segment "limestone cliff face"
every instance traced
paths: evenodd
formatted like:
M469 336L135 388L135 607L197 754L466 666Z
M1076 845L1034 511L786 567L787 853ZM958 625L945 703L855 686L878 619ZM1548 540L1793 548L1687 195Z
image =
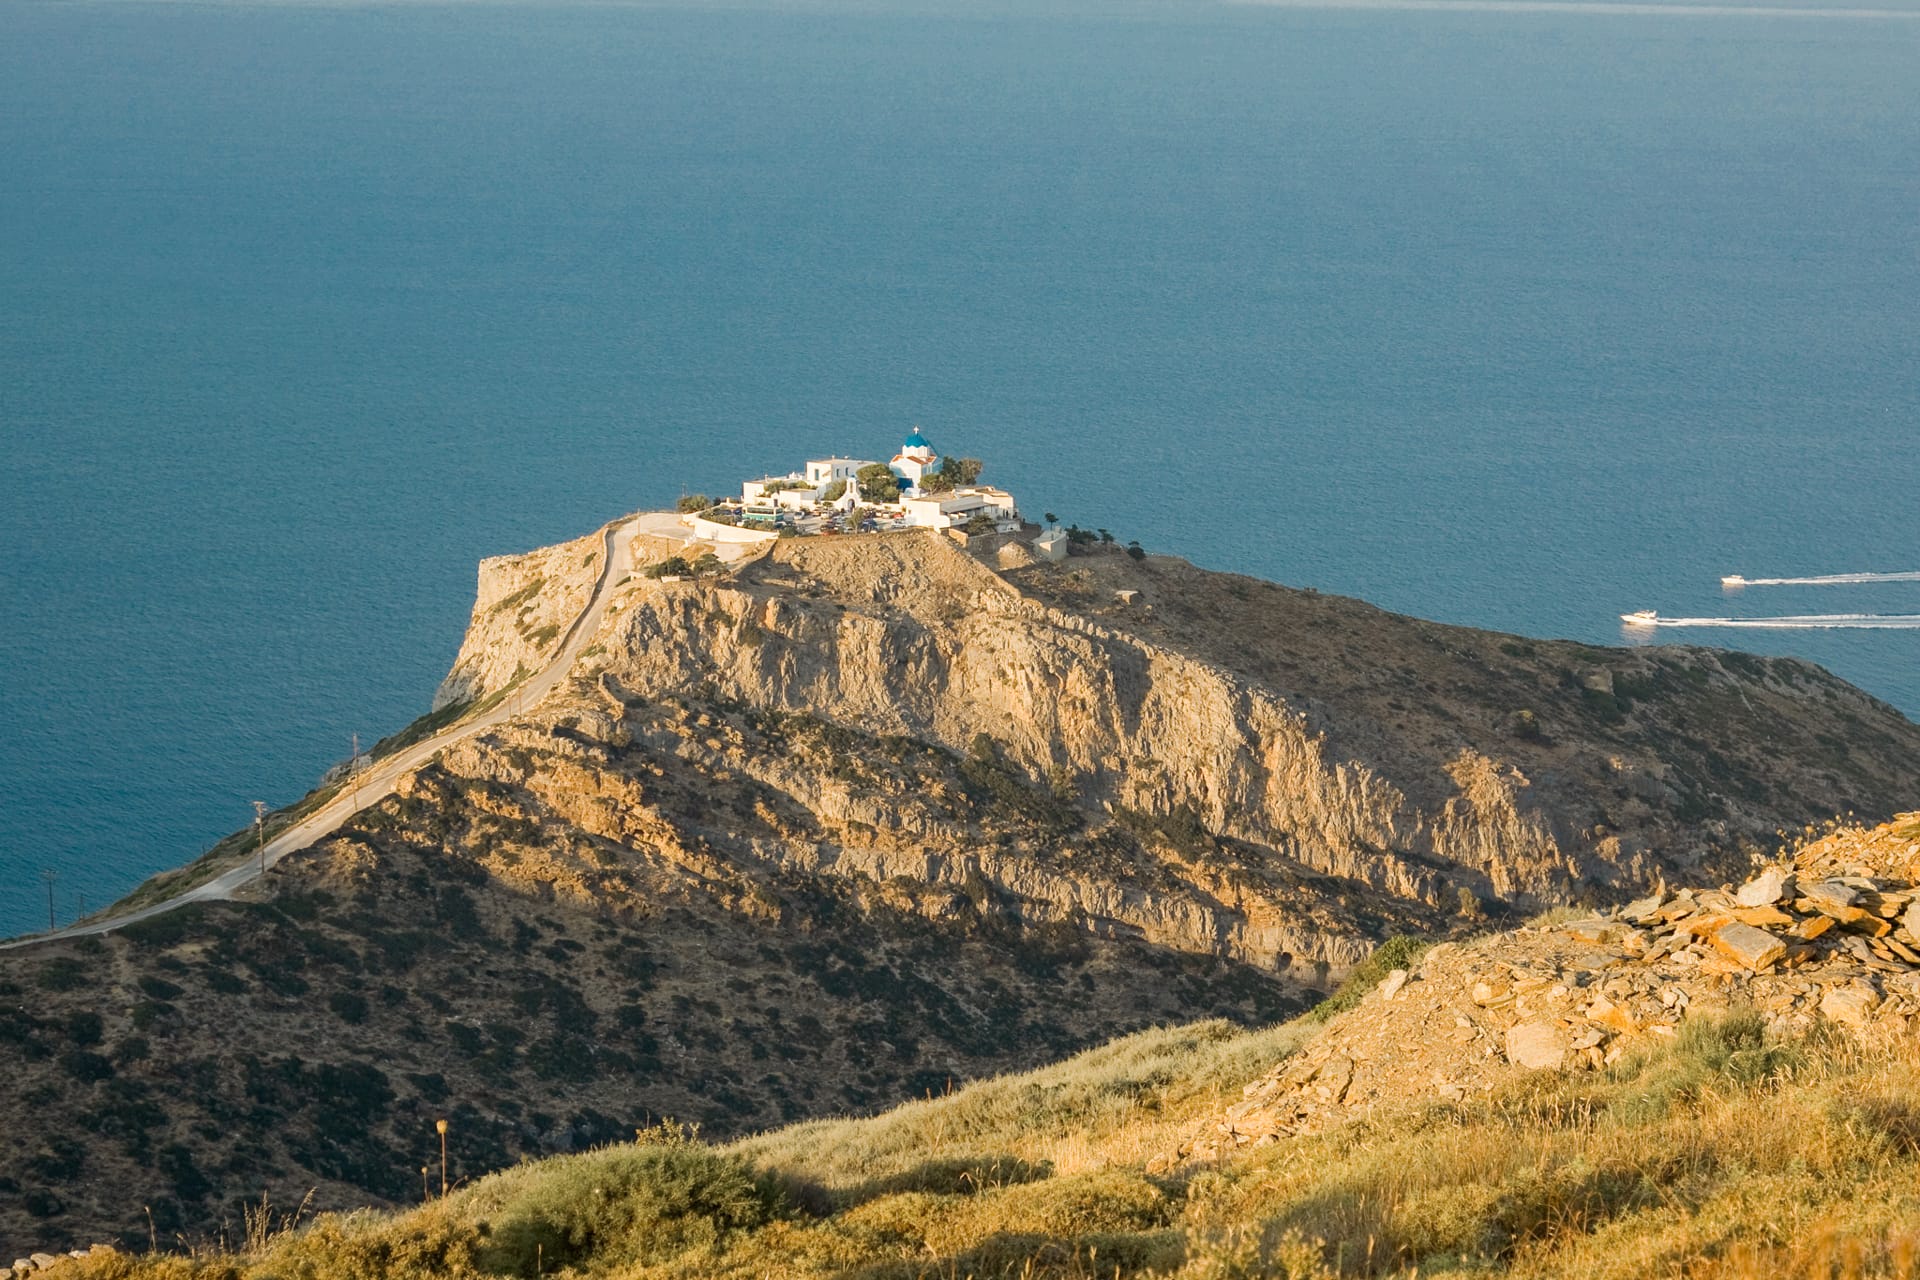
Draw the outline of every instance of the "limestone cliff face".
M1386 709L1290 696L1152 630L1151 614L1091 616L1021 588L1070 582L1079 568L1028 570L1008 581L936 538L905 537L833 544L788 542L730 582L640 592L608 641L610 674L644 697L702 686L755 708L818 715L869 733L927 739L961 751L984 733L1036 781L1062 785L1100 812L1191 813L1208 833L1268 849L1306 868L1429 906L1459 892L1532 904L1563 898L1581 881L1635 881L1657 863L1733 852L1782 824L1834 811L1878 785L1884 807L1920 774L1920 732L1893 712L1805 664L1752 661L1751 676L1702 651L1626 652L1508 641L1525 655L1500 654L1501 637L1444 627L1447 643L1498 655L1509 670L1490 679L1478 654L1482 690L1440 690ZM1865 716L1884 739L1907 747L1867 768L1817 748L1817 735ZM1103 556L1149 598L1236 582L1172 562L1138 567ZM1746 772L1731 757L1738 743L1706 744L1694 736L1707 727L1773 742L1790 735L1816 751ZM1360 654L1409 621L1368 611L1337 623ZM1608 692L1601 707L1581 671L1597 662L1620 668L1644 694L1637 705ZM1270 629L1248 628L1247 649L1287 647L1287 610L1276 608ZM1429 660L1418 650L1379 654L1397 667ZM1393 733L1392 748L1359 754L1350 748ZM1663 741L1664 725L1693 728Z
M1016 917L1278 968L1311 963L1338 971L1360 958L1391 917L1412 925L1504 903L1528 908L1716 861L1731 864L1775 829L1841 811L1890 808L1920 784L1920 729L1815 667L1693 650L1610 651L1440 627L1346 602L1203 572L1181 562L1102 555L999 573L937 536L787 540L725 579L627 585L573 691L535 712L571 726L523 743L518 782L564 822L627 848L688 848L692 828L709 857L742 873L807 874L923 888L913 908L937 919L964 885L984 883ZM650 808L606 781L638 752L652 769L693 770L678 796L751 788L753 823L713 824L709 805ZM952 796L1006 780L1058 811L1038 828L996 832ZM919 785L876 781L861 761L902 740L932 751ZM801 752L768 724L797 717L832 729L835 747ZM498 672L519 654L469 639L474 661ZM660 720L661 702L698 710L709 732ZM618 744L607 760L560 759L580 742ZM1014 792L983 803L1021 808ZM1838 736L1864 749L1835 753ZM516 773L494 759L489 777Z
M538 669L555 654L567 629L590 598L601 571L602 533L597 531L582 538L517 555L491 557L480 561L475 605L463 644L453 667L434 697L433 709L478 700L510 683L519 673Z

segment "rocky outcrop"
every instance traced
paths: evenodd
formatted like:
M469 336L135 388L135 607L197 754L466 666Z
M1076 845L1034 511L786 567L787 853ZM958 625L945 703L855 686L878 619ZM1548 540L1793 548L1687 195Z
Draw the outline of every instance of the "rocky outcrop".
M1303 1052L1245 1086L1243 1098L1158 1162L1216 1158L1381 1111L1485 1094L1522 1072L1597 1070L1679 1033L1687 1019L1752 1009L1773 1035L1797 1038L1825 1024L1864 1038L1907 1037L1920 1020L1920 813L1877 828L1844 827L1782 855L1738 887L1663 889L1606 913L1528 927L1462 945L1440 944L1409 968L1394 969L1351 1010L1338 1016Z
M486 558L480 561L475 605L463 643L452 669L434 696L433 709L477 701L511 683L519 675L539 669L557 652L566 631L587 603L603 568L604 530L581 538L521 554Z
M1767 832L1864 798L1875 807L1920 786L1920 730L1814 667L1691 650L1609 651L1433 626L1343 601L1204 572L1180 562L1107 555L999 572L935 535L784 540L725 579L625 584L573 686L527 717L528 731L498 734L447 754L448 771L524 792L543 820L658 857L706 885L721 864L740 876L802 875L921 888L901 901L936 920L969 885L985 886L1007 916L1315 976L1335 976L1363 956L1391 913L1426 927L1507 905L1529 908L1744 857ZM859 765L905 741L923 754L924 776L886 781ZM474 634L458 667L501 672L521 655L517 631L498 654ZM1001 824L987 811L1027 797L1052 812L1038 831ZM751 790L753 823L715 825L706 798ZM1828 746L1839 733L1914 748L1907 756L1839 755ZM1741 749L1756 740L1809 748L1806 762ZM799 720L822 729L800 748L780 723ZM980 787L1005 784L1019 794L981 807Z
M1091 810L1189 816L1209 833L1269 849L1307 869L1427 906L1457 906L1460 892L1532 906L1568 899L1584 884L1639 884L1659 868L1739 856L1780 826L1852 808L1883 811L1920 778L1920 731L1887 708L1806 664L1732 659L1705 651L1609 652L1414 623L1347 602L1313 637L1320 652L1343 645L1351 656L1328 661L1317 681L1407 672L1415 695L1295 696L1249 673L1290 658L1297 613L1326 614L1325 598L1267 587L1272 609L1249 619L1233 666L1157 622L1152 607L1062 608L1078 575L1135 582L1140 593L1232 603L1244 583L1182 564L1117 556L998 575L937 537L894 538L787 541L726 584L644 589L607 637L606 671L641 698L702 689L761 710L818 715L871 734L909 736L959 750L986 734L1032 779L1060 783ZM1910 754L1854 757L1825 744L1862 732ZM1755 740L1805 748L1808 758L1740 754Z

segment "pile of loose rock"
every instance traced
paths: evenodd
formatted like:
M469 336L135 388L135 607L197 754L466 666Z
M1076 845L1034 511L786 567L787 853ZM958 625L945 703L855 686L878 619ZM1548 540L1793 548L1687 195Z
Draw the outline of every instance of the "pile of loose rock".
M78 1250L57 1254L35 1252L27 1257L14 1259L10 1269L0 1269L0 1280L25 1280L30 1276L38 1277L50 1271L69 1259L84 1259L95 1253L114 1252L110 1246L97 1244L90 1250ZM54 1280L54 1276L47 1276L45 1280Z
M1736 888L1660 890L1605 915L1525 928L1465 944L1435 946L1414 971L1396 970L1356 1008L1338 1017L1301 1053L1246 1087L1242 1100L1158 1164L1217 1157L1239 1147L1270 1144L1289 1134L1317 1131L1372 1110L1436 1096L1457 1099L1489 1089L1518 1070L1594 1070L1676 1031L1684 1018L1740 1006L1754 1007L1778 1032L1801 1032L1824 1020L1873 1035L1904 1033L1920 1018L1920 819L1911 813L1877 830L1844 829L1812 843Z

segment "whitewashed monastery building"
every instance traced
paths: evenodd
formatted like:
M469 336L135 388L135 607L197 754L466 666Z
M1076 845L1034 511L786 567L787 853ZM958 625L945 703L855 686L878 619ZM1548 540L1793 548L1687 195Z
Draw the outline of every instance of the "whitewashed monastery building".
M973 484L928 493L923 483L941 471L945 461L917 428L909 434L887 466L899 485L898 497L882 501L861 492L859 471L878 465L874 460L834 457L807 461L803 470L744 482L738 518L749 527L792 527L807 533L809 524L830 525L835 514L871 508L872 528L965 528L983 519L998 532L1017 532L1022 522L1012 493L994 486Z

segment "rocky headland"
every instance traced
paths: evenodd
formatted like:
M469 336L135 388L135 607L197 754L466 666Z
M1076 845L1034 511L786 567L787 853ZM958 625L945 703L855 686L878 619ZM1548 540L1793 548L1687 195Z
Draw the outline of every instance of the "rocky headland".
M328 1207L419 1199L436 1117L450 1117L455 1177L627 1135L668 1114L722 1137L810 1116L867 1111L1048 1060L1141 1026L1214 1017L1265 1024L1316 1001L1389 935L1481 932L1516 912L1640 899L1663 883L1738 883L1778 831L1848 812L1884 819L1920 796L1920 727L1815 666L1697 648L1618 650L1471 631L1388 614L1363 603L1097 548L1056 565L981 555L931 533L784 540L728 572L681 581L626 577L561 685L507 721L449 746L386 797L228 902L197 903L109 933L1 953L0 1239L41 1247L212 1236L258 1195ZM442 718L496 700L551 657L600 576L597 536L485 565L470 634L436 704Z

